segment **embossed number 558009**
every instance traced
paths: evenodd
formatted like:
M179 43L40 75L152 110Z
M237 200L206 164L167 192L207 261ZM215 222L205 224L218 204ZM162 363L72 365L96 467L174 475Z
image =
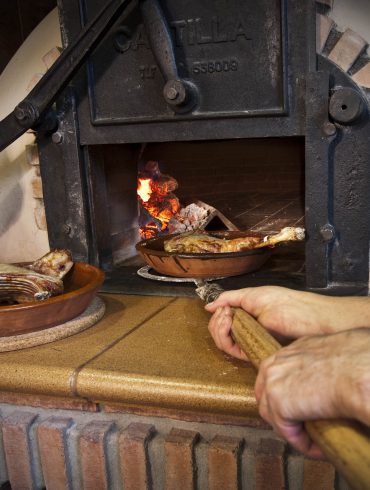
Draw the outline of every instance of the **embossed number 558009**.
M237 71L238 69L238 61L234 59L230 60L222 60L199 62L200 61L193 62L192 68L193 74L200 75L198 74L216 73L220 72Z

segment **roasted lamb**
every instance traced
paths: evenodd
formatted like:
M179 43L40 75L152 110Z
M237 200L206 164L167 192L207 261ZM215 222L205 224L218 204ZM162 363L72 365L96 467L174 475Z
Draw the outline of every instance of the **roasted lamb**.
M56 249L52 250L39 259L32 263L28 268L38 273L49 276L56 277L62 279L69 271L72 268L73 264L72 256L70 251L65 249Z
M303 228L285 227L277 234L263 237L253 236L248 236L237 238L219 238L206 233L197 231L178 235L170 239L164 241L164 250L168 252L177 253L221 253L238 252L265 247L272 247L281 242L303 240L305 235Z
M73 265L72 258L70 252L65 250L53 250L30 265L22 267L8 264L0 264L0 302L13 303L24 303L43 300L63 293L64 288L62 279L66 273L70 270Z

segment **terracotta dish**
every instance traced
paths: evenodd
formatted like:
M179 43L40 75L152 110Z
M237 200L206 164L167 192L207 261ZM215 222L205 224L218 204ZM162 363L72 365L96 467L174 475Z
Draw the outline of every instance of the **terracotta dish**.
M0 307L0 336L9 336L22 334L36 331L62 324L80 315L87 307L95 296L104 279L104 272L94 266L80 262L76 262L73 267L64 280L65 292L58 296L53 297L47 300L16 305Z
M242 252L224 253L212 253L182 254L172 253L164 251L164 241L170 239L172 235L167 235L142 241L137 244L136 248L147 264L160 274L169 276L182 277L202 278L225 277L239 275L254 271L260 268L270 256L270 248L261 248ZM225 232L212 232L213 236L229 238L237 238L248 234L236 231L227 231Z

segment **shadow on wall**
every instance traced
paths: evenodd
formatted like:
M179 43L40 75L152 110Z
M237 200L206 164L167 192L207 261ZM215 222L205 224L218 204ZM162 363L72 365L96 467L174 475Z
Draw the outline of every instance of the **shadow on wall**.
M24 195L20 181L23 175L27 170L24 166L23 158L19 157L15 161L9 162L8 161L2 162L0 161L0 211L1 209L0 215L1 219L0 224L0 237L4 235L17 221L19 219L24 199Z

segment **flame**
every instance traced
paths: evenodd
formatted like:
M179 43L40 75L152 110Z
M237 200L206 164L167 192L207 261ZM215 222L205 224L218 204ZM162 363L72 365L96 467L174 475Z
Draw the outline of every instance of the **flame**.
M138 180L138 184L137 193L140 198L143 202L147 202L149 200L152 193L151 185L152 179L148 178L139 178Z
M139 203L146 211L149 216L146 223L141 226L139 230L140 234L143 238L151 238L167 232L168 224L171 218L177 214L180 209L180 204L178 198L171 192L177 188L177 183L175 179L167 176L162 176L156 179L146 178L139 178L137 191Z

